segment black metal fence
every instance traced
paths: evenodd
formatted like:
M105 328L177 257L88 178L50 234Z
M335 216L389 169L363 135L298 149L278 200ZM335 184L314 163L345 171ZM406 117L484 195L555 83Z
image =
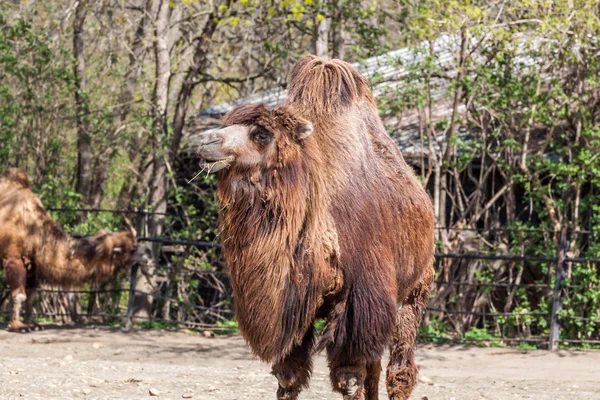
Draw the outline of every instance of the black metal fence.
M573 257L568 256L568 230L565 226L561 231L559 249L555 257L549 257L507 254L453 253L436 253L436 277L435 288L425 316L426 325L445 320L445 330L438 330L432 333L425 329L420 335L421 340L440 342L501 342L511 344L524 342L554 350L558 348L559 343L596 345L600 343L599 331L600 318L592 318L565 312L565 296L568 290L595 290L600 288L566 284L567 270L579 264L600 264L600 259ZM123 321L127 329L131 328L136 320L151 320L157 322L166 322L203 330L229 330L227 322L233 319L231 293L226 272L221 269L191 267L158 262L158 271L168 271L171 279L186 279L179 285L184 288L194 282L193 296L172 296L159 290L148 292L137 289L137 281L141 273L139 265L133 265L129 277L129 287L99 288L85 290L39 289L40 298L51 296L87 296L88 314L72 311L44 311L40 306L36 307L36 315L54 318L67 317L74 318L84 316ZM463 273L475 264L487 262L529 263L542 263L555 269L554 277L548 275L539 280L530 278L530 283L517 279L505 282L488 281ZM179 239L164 237L143 237L144 218L153 214L142 209L134 211L95 209L49 209L53 212L104 212L137 216L138 241L164 246L172 245L195 248L200 250L219 249L220 244L212 242ZM508 329L507 334L496 334L479 337L462 333L459 326L485 326L498 321L513 321L512 325L522 324L532 318L537 320L537 333L530 330ZM494 302L499 298L510 298L520 289L523 299L539 297L536 301L549 301L547 311L534 311L511 307L499 311ZM135 296L147 296L160 305L163 311L144 316L135 313ZM116 306L109 313L105 310L93 311L89 306L99 295L117 296ZM574 321L585 322L588 329L579 335L569 336L561 335L561 325ZM221 294L217 301L211 301L206 294L216 287ZM464 295L473 297L473 305L468 299L459 306L455 299ZM453 274L448 274L449 267L455 271L463 271L462 279L453 279ZM0 292L0 306L8 300L7 291ZM542 233L544 230L520 230ZM440 293L446 295L446 301L442 301ZM600 308L597 303L596 315Z

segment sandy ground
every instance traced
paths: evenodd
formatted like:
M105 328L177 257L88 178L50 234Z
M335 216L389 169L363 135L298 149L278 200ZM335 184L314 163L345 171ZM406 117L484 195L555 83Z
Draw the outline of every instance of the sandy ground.
M253 358L240 337L222 337L208 338L188 332L143 331L124 333L106 328L73 328L47 327L45 331L26 334L11 334L5 331L5 324L0 327L0 399L28 398L33 399L179 399L183 398L224 400L247 399L275 399L276 381L269 373L269 367ZM506 399L578 399L600 399L600 352L563 351L553 354L544 351L524 352L512 349L420 346L416 354L421 375L431 380L431 384L419 383L412 398L433 400ZM300 397L307 400L340 399L330 391L325 358L317 356L311 388ZM152 388L159 397L151 397L149 392ZM382 385L381 399L387 398Z

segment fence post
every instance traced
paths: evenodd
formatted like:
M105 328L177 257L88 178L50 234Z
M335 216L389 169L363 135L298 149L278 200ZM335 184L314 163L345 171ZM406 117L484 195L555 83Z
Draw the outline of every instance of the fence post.
M567 226L564 226L561 232L560 242L557 263L556 276L553 297L553 304L551 318L549 341L549 350L554 351L558 350L560 334L559 314L562 309L563 299L564 280L566 277L565 258L568 250L567 231Z
M128 304L127 313L127 317L125 330L130 331L133 326L133 319L135 299L135 290L137 282L137 278L139 266L138 263L134 263L131 269L130 284ZM145 210L139 206L137 214L137 224L136 228L137 232L137 237L138 239L142 236L143 232L143 219L145 214Z

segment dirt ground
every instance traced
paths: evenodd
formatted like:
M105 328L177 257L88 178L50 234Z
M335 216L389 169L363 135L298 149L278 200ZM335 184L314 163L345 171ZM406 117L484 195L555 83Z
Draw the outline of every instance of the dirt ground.
M208 338L189 332L140 331L127 333L102 327L80 329L49 326L44 331L25 334L11 334L5 331L6 325L0 325L0 399L28 398L33 399L179 399L184 398L226 400L245 399L275 399L276 381L269 373L269 367L253 358L240 337L222 337ZM419 383L412 398L433 400L528 399L547 400L570 399L600 399L600 352L563 351L553 354L543 351L523 352L514 349L420 346L416 355L422 379L431 383ZM318 355L310 389L300 397L306 400L339 399L330 391L325 358ZM387 398L381 385L381 399ZM159 397L150 397L151 389Z

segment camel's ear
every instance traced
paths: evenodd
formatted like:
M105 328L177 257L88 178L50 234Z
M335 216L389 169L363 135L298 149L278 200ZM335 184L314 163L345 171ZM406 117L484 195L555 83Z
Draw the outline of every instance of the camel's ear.
M295 132L296 140L301 141L303 141L314 133L314 129L312 123L308 121L301 120L298 124L295 129Z
M123 219L126 226L130 231L132 234L135 239L137 235L137 232L133 227L130 221L127 217L123 216Z

